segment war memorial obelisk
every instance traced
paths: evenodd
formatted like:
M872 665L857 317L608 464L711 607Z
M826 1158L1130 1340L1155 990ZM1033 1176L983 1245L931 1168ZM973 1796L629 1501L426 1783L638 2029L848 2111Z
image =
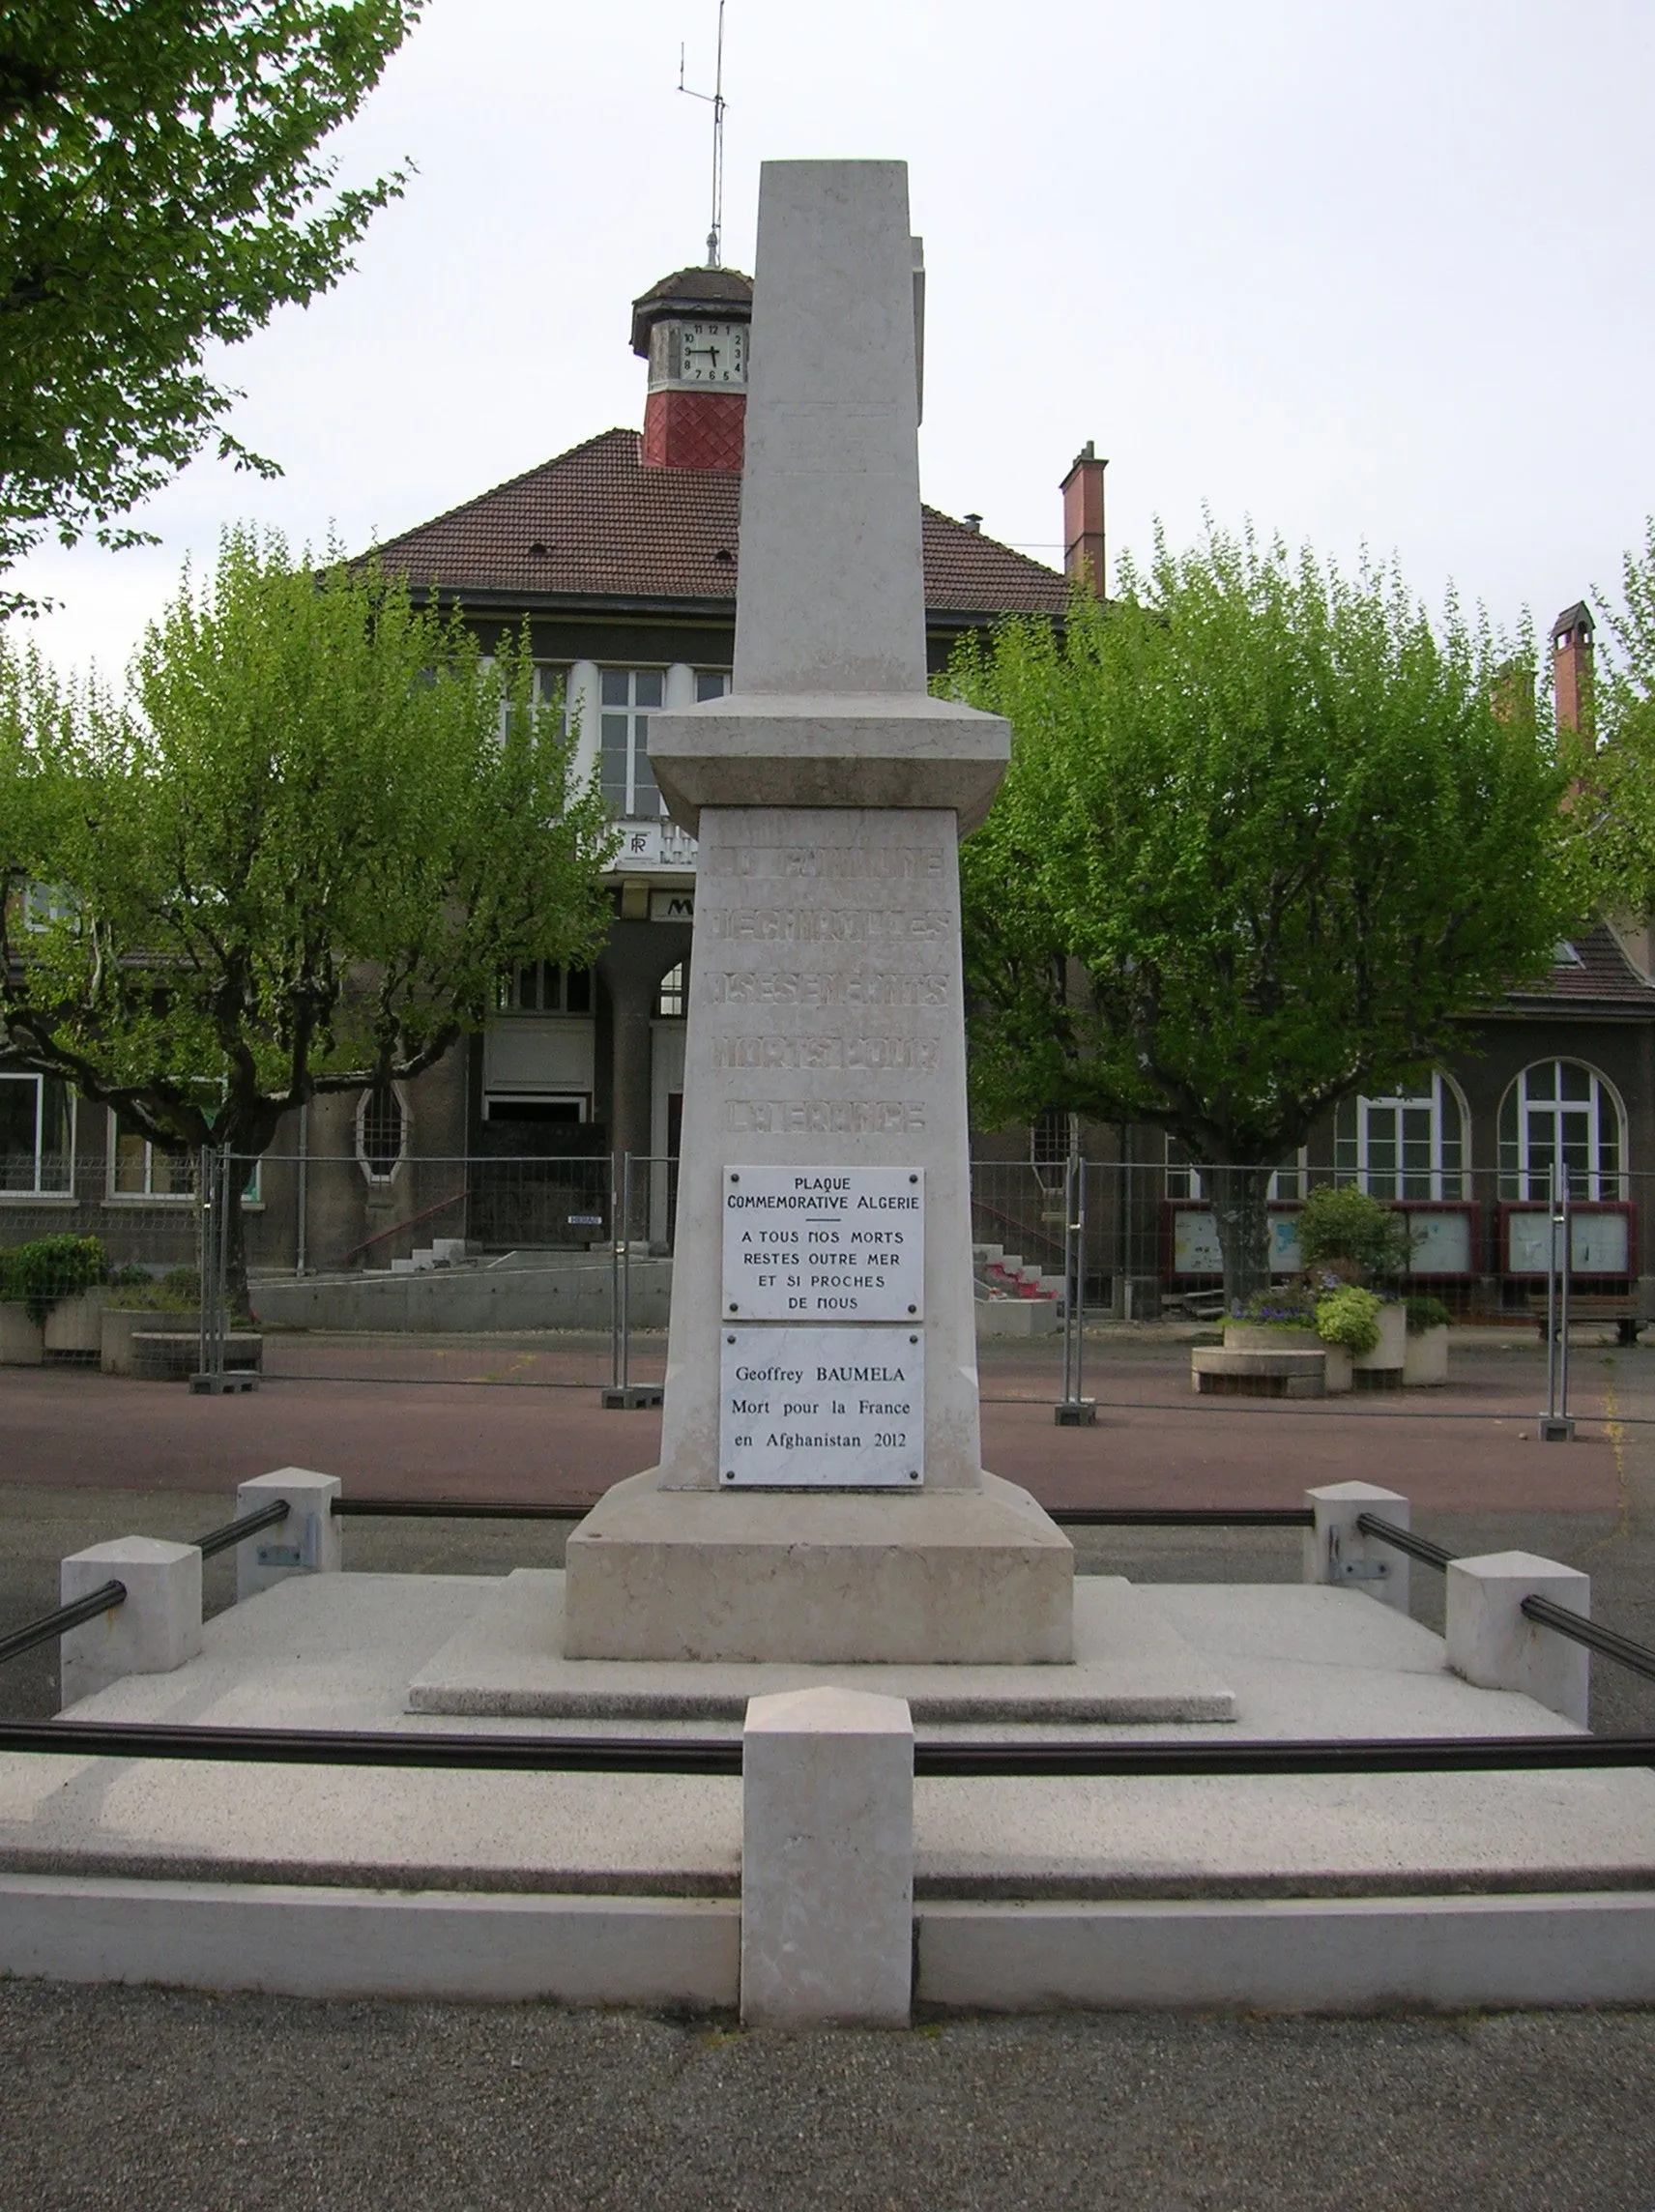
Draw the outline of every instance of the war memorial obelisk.
M564 1650L569 1659L1029 1664L1071 1659L1072 1548L1028 1493L981 1470L972 1262L957 841L982 821L1007 761L1009 734L1001 719L928 696L918 465L918 281L902 162L769 162L762 171L741 512L734 684L728 698L653 719L651 761L674 819L700 840L674 1273L660 1465L611 1489L568 1543Z

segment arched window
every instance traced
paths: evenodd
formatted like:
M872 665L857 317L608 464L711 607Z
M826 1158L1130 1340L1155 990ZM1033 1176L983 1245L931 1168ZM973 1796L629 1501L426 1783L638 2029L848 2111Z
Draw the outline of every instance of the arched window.
M1621 1200L1626 1149L1624 1111L1610 1082L1584 1063L1555 1059L1525 1067L1506 1092L1499 1116L1500 1192L1506 1200L1545 1200L1563 1194L1565 1175L1569 1195L1582 1200Z
M1459 1200L1465 1196L1469 1120L1463 1098L1452 1081L1438 1072L1423 1090L1382 1097L1358 1097L1341 1102L1335 1113L1335 1179L1341 1182L1353 1182L1378 1200Z
M389 1182L394 1176L406 1152L409 1119L400 1089L388 1081L364 1091L359 1102L357 1120L358 1158L369 1182Z

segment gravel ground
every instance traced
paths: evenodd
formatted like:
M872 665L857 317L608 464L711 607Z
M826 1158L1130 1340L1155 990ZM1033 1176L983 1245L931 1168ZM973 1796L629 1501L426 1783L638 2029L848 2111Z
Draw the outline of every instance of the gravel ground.
M1622 2014L1317 2023L1123 2016L937 2023L906 2033L744 2037L722 2024L527 2009L334 2004L0 1984L0 2206L36 2211L397 2207L399 2212L714 2208L725 2212L1008 2212L1024 2207L1311 2211L1311 2207L1644 2212L1655 2202L1655 2019Z

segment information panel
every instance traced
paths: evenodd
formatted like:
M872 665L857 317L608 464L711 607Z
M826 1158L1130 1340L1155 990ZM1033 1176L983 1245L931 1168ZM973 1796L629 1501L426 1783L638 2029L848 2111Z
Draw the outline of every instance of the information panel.
M725 1325L721 1330L720 1488L917 1488L923 1481L924 1393L922 1331L904 1327L867 1326L854 1328Z
M737 1167L725 1169L723 1198L723 1315L729 1321L905 1321L923 1318L923 1170L886 1167Z

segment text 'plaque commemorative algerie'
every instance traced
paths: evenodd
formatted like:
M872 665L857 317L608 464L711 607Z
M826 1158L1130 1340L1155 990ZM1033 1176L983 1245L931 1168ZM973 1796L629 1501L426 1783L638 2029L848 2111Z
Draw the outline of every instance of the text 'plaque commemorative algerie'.
M904 1327L725 1326L721 1331L721 1488L916 1488L922 1483L924 1405L922 1331Z
M910 1322L923 1317L924 1171L886 1167L737 1167L725 1169L723 1198L723 1313L725 1320L774 1321Z

